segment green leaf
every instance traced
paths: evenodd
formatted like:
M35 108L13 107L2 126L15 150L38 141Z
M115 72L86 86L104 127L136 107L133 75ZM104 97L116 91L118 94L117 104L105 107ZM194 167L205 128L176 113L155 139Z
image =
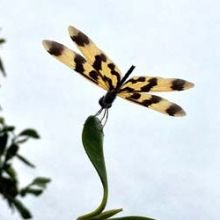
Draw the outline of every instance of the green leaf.
M11 198L13 203L14 203L14 204L16 208L24 219L28 219L32 218L32 216L30 212L22 203L22 202L17 199Z
M148 218L148 217L134 216L127 216L125 217L111 218L108 220L112 219L111 220L115 219L113 220L155 220L157 219Z
M15 170L10 164L6 164L4 167L5 172L10 176L13 181L18 182L17 177L16 171Z
M93 116L89 116L85 123L82 136L83 145L86 152L90 160L98 173L103 185L107 185L107 176L103 151L103 135L102 126L99 119L97 117Z
M30 185L36 185L40 187L45 188L47 183L48 183L52 180L51 179L43 177L38 177L34 179Z
M4 132L11 132L15 130L15 127L13 126L4 126L3 131Z
M27 194L32 194L36 196L40 196L38 195L42 194L43 190L42 188L45 188L47 184L51 181L49 178L41 177L37 177L39 178L36 178L27 186L23 188L20 192L20 193L21 196L25 196ZM41 187L41 189L37 189L32 187L33 186Z
M103 132L102 130L103 128L100 121L97 117L93 116L89 116L85 122L82 134L82 140L84 148L91 162L95 168L99 176L102 183L104 192L103 194L103 198L101 203L97 209L90 213L79 217L78 219L90 219L90 218L100 214L104 209L106 205L108 196L108 189L107 176L104 157L103 150Z
M31 138L39 139L40 137L37 132L36 130L32 129L26 129L20 133L19 136L27 136Z
M3 117L0 117L0 124L4 125L5 123L5 121Z
M3 63L0 57L0 70L3 74L3 76L6 76L6 73L4 68Z
M6 198L7 202L9 206L12 210L13 212L14 210L14 205L11 201L10 199Z
M100 220L107 219L113 216L122 211L122 209L113 209L115 210L111 210L103 212L100 214L96 216L91 218L91 220Z
M14 157L14 155L15 157L19 148L19 146L15 144L12 144L8 149L6 153L6 158L5 156L6 159L5 160L7 161Z
M24 157L22 155L18 154L16 154L17 158L27 165L33 168L35 168L35 165L33 164Z
M7 42L6 41L6 40L1 38L0 40L0 44Z
M43 191L42 189L35 189L28 187L26 188L25 188L20 191L20 195L23 197L27 195L25 194L31 194L37 196L41 195Z
M7 133L4 133L0 135L0 157L3 155L7 145L8 135Z
M8 196L14 197L17 196L18 192L17 181L14 180L10 178L2 177L0 179L0 193L4 195L7 199Z
M29 138L27 136L26 138L18 139L16 141L17 144L21 144L27 142Z

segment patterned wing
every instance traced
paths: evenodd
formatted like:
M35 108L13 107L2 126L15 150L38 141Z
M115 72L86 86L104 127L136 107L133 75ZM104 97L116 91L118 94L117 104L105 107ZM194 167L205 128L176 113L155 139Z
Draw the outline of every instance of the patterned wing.
M120 93L117 95L125 99L138 104L149 108L162 113L172 116L185 116L185 112L184 111L181 107L174 103L170 102L169 101L158 96L147 94L135 92L133 93Z
M192 88L194 84L181 79L167 78L156 77L144 76L136 76L131 78L124 84L120 90L121 93L140 92L159 92L176 91L180 91Z
M96 71L85 59L85 58L73 51L61 44L54 41L44 40L43 45L48 52L49 53L54 57L71 68L73 69L92 82L106 90L108 90L108 87L107 87L105 82L99 72Z
M68 29L71 38L82 53L87 59L89 63L93 66L93 68L102 74L104 80L105 80L109 90L111 90L117 87L120 81L121 77L121 72L115 64L105 55L103 51L98 48L86 35L77 29L71 26L70 25Z

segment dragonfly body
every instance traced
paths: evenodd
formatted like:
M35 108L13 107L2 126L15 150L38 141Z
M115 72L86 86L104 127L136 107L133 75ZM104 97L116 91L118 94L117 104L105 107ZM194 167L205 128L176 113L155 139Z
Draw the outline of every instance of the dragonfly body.
M112 104L116 98L121 88L121 87L127 79L134 69L136 67L132 65L125 75L124 76L117 85L117 87L116 88L111 90L107 92L105 96L104 96L99 99L99 103L102 108L103 109L107 109L111 107L112 105Z

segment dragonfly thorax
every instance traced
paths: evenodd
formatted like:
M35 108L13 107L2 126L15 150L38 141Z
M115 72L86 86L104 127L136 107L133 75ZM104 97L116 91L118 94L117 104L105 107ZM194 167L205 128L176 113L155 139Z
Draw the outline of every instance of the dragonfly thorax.
M111 92L107 92L105 96L103 96L99 99L99 103L102 108L103 109L107 109L111 107L113 102L115 99L117 95L117 92L113 91L109 91Z

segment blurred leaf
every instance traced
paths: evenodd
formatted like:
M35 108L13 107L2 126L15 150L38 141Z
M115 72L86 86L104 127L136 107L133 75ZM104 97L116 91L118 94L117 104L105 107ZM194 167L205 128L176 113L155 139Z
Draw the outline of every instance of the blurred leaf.
M32 218L32 216L30 212L22 203L22 202L17 199L11 198L11 199L14 204L16 208L24 219L28 219Z
M5 149L7 145L8 135L7 133L4 133L0 135L0 158L4 153Z
M4 126L3 131L4 132L10 132L15 130L15 127L13 126Z
M14 205L11 201L10 199L6 198L7 201L9 206L12 210L13 212L14 210Z
M20 193L22 197L23 195L23 197L27 195L25 194L31 194L37 196L41 195L43 191L42 189L35 189L29 187L22 189Z
M5 121L3 117L0 117L0 124L4 125Z
M5 159L6 158L5 160L8 161L9 160L16 155L19 148L19 146L15 144L12 144L8 149L6 153Z
M91 220L100 220L107 219L113 216L122 211L122 209L113 209L115 210L111 210L103 212L100 214L96 216L91 218Z
M37 132L36 130L32 129L26 129L20 133L19 136L26 136L37 139L40 138L40 137Z
M6 42L6 40L4 39L0 39L0 44L2 44Z
M124 217L112 218L108 219L111 220L109 219L114 220L112 219L116 220L156 220L151 218L146 217L136 216L126 216L128 217Z
M11 179L15 181L16 183L17 181L17 176L16 172L13 167L9 164L6 164L4 167L5 172L11 177Z
M19 154L16 154L17 158L27 165L33 168L35 168L35 165L28 161L26 158Z
M25 138L16 140L17 145L18 144L21 144L27 142L28 141L28 137Z
M3 63L0 57L0 71L4 74L2 75L6 76L6 73L4 68Z
M43 188L45 188L47 183L48 183L52 180L51 179L43 177L37 177L37 179L36 177L30 185L35 185L39 186Z
M43 189L42 188L44 188L46 187L46 183L47 185L51 180L48 178L43 177L40 177L36 178L27 186L22 189L21 188L20 194L21 196L25 196L27 194L32 194L36 196L38 196L43 193ZM37 189L32 187L33 186L37 187L41 187L41 188L42 189Z
M0 192L6 197L10 196L13 197L17 196L18 192L17 183L17 181L13 180L14 179L4 177L0 177Z

